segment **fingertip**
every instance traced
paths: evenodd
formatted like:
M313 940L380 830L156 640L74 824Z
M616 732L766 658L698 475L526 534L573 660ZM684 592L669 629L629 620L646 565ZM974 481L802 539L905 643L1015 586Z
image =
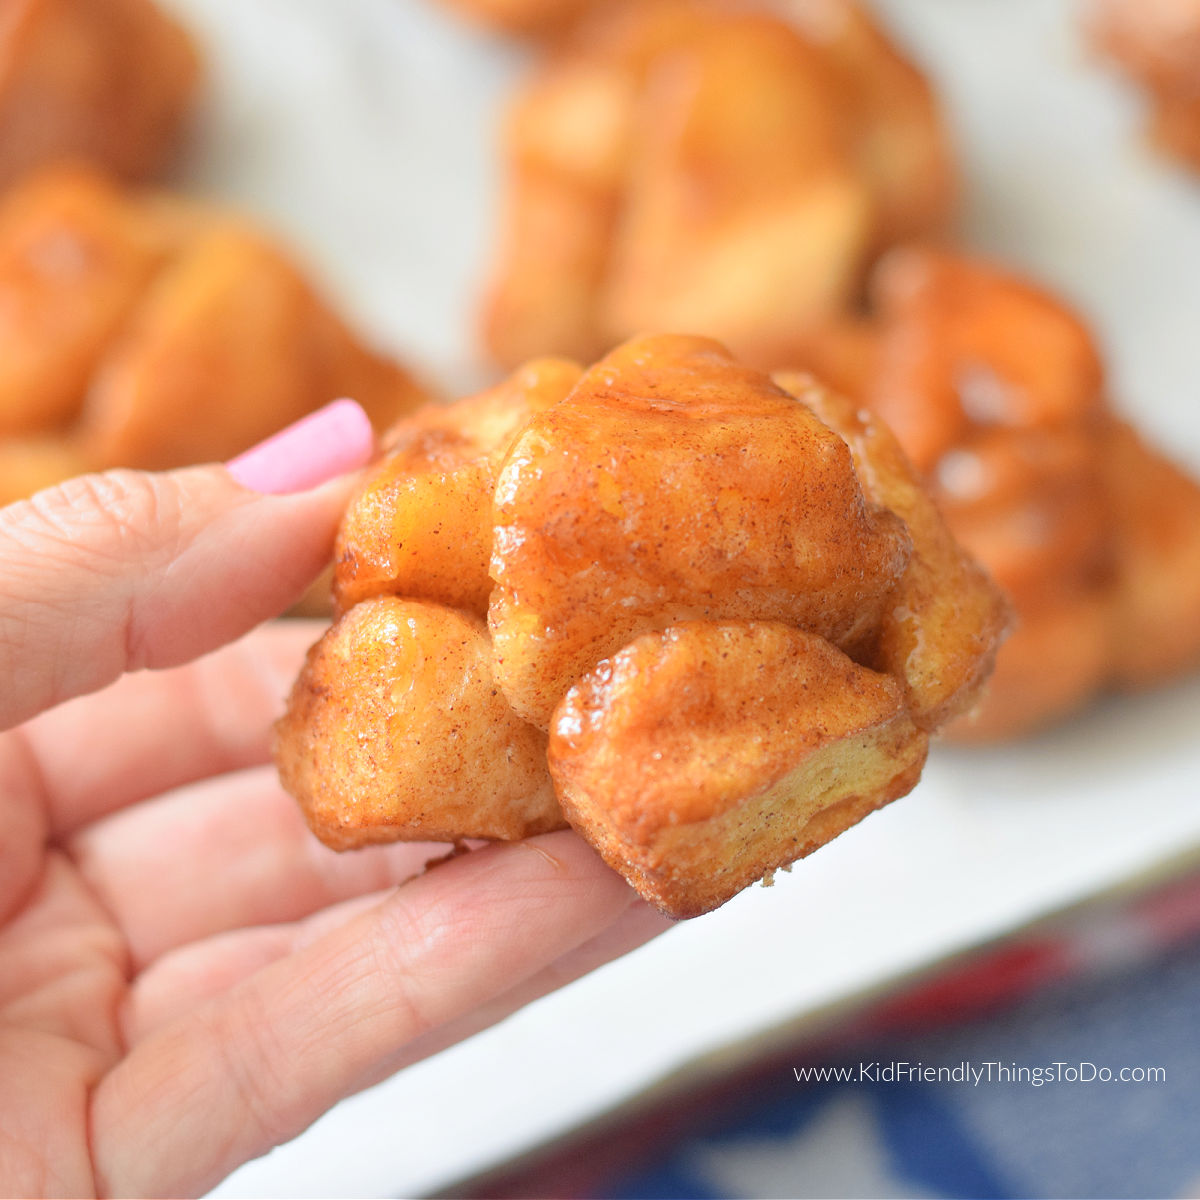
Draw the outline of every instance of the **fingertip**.
M373 427L363 408L351 399L339 399L296 422L227 463L225 468L237 483L248 490L264 494L288 494L309 490L365 465L373 455L375 443Z

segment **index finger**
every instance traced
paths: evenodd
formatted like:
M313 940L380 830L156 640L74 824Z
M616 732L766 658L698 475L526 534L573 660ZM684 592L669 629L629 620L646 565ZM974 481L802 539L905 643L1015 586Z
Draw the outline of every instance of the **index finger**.
M330 554L333 536L350 484L344 477L306 491L269 495L242 485L229 469L215 465L157 474L121 470L76 479L0 510L0 678L7 682L0 699L0 729L8 728L61 701L100 688L129 670L177 665L224 644L287 607L317 574ZM242 478L272 486L298 479L302 486L363 464L372 451L371 424L358 406L339 401L273 440Z

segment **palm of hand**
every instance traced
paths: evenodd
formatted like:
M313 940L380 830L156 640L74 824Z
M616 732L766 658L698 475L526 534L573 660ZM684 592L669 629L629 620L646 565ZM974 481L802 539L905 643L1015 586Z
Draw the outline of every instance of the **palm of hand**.
M129 677L99 696L73 702L0 736L0 1089L0 1178L7 1194L93 1194L106 1188L107 1121L93 1130L94 1107L112 1085L122 1086L121 1064L152 1031L205 1001L235 979L238 955L271 938L283 949L296 930L256 928L233 950L215 934L241 925L303 915L339 898L396 882L418 866L411 853L367 863L358 882L306 846L267 770L225 776L180 796L163 798L122 811L124 805L212 772L250 766L266 757L265 735L279 684L313 630L265 630L252 642L168 675ZM247 820L270 817L261 834L291 824L290 850L260 875L261 888L222 897L195 893L201 872L220 872L220 844L238 850L228 822L238 808ZM168 862L179 838L188 837L197 853L168 901L156 862ZM219 709L216 701L226 685L241 690L243 703ZM141 725L125 742L110 740L128 720ZM171 742L187 730L191 740L185 749ZM218 1056L228 1048L215 1036L211 1046Z
M540 854L520 845L480 850L412 879L441 848L405 844L338 856L313 840L266 763L268 724L312 627L271 628L183 669L128 677L96 696L70 702L0 737L0 1194L184 1194L210 1187L236 1166L299 1132L336 1100L487 1024L641 941L664 925L570 833L540 838Z

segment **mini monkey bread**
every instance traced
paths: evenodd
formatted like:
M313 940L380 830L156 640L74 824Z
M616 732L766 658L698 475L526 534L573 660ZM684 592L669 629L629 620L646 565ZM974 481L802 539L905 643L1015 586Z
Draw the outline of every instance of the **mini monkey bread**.
M1007 604L952 536L886 427L801 374L774 380L739 364L719 343L695 337L655 336L630 341L587 370L561 359L531 362L489 393L405 417L390 433L385 455L348 508L335 557L336 622L309 654L276 734L280 776L323 842L340 849L386 840L520 839L570 823L649 901L673 917L697 916L814 849L917 783L933 731L974 704L1008 624Z
M74 475L119 467L155 470L229 458L340 395L354 396L380 428L417 407L429 394L399 363L365 345L285 249L252 223L210 205L171 193L128 188L95 168L66 163L35 171L0 197L0 506Z
M1200 667L1200 482L1147 441L1112 405L1100 346L1082 318L1058 294L987 261L922 246L892 251L873 274L871 314L823 340L799 360L882 416L926 480L954 536L987 567L1014 605L1018 626L1000 651L985 701L945 733L960 742L996 742L1028 735L1072 714L1102 690L1136 690L1169 682Z
M501 146L503 187L497 255L482 314L482 337L493 360L510 369L533 354L556 353L590 360L643 329L684 329L717 337L748 360L765 366L787 361L793 344L819 337L826 324L857 304L867 266L889 245L943 237L953 222L958 188L954 156L935 94L924 76L864 4L848 0L606 0L586 5L583 15L542 47L507 112ZM458 7L495 10L495 0L454 0ZM582 7L541 0L536 9Z

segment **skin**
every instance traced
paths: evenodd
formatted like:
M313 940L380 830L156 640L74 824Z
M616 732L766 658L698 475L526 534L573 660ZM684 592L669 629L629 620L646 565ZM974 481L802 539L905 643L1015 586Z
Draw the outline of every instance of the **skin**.
M0 1195L182 1195L203 1192L240 1164L298 1133L338 1100L457 1040L653 935L666 925L571 832L475 851L420 873L445 847L401 844L339 857L313 840L268 765L268 729L315 628L301 625L255 627L293 601L326 560L349 485L338 481L295 496L261 496L243 489L219 466L156 476L125 471L71 482L0 513L0 826Z

